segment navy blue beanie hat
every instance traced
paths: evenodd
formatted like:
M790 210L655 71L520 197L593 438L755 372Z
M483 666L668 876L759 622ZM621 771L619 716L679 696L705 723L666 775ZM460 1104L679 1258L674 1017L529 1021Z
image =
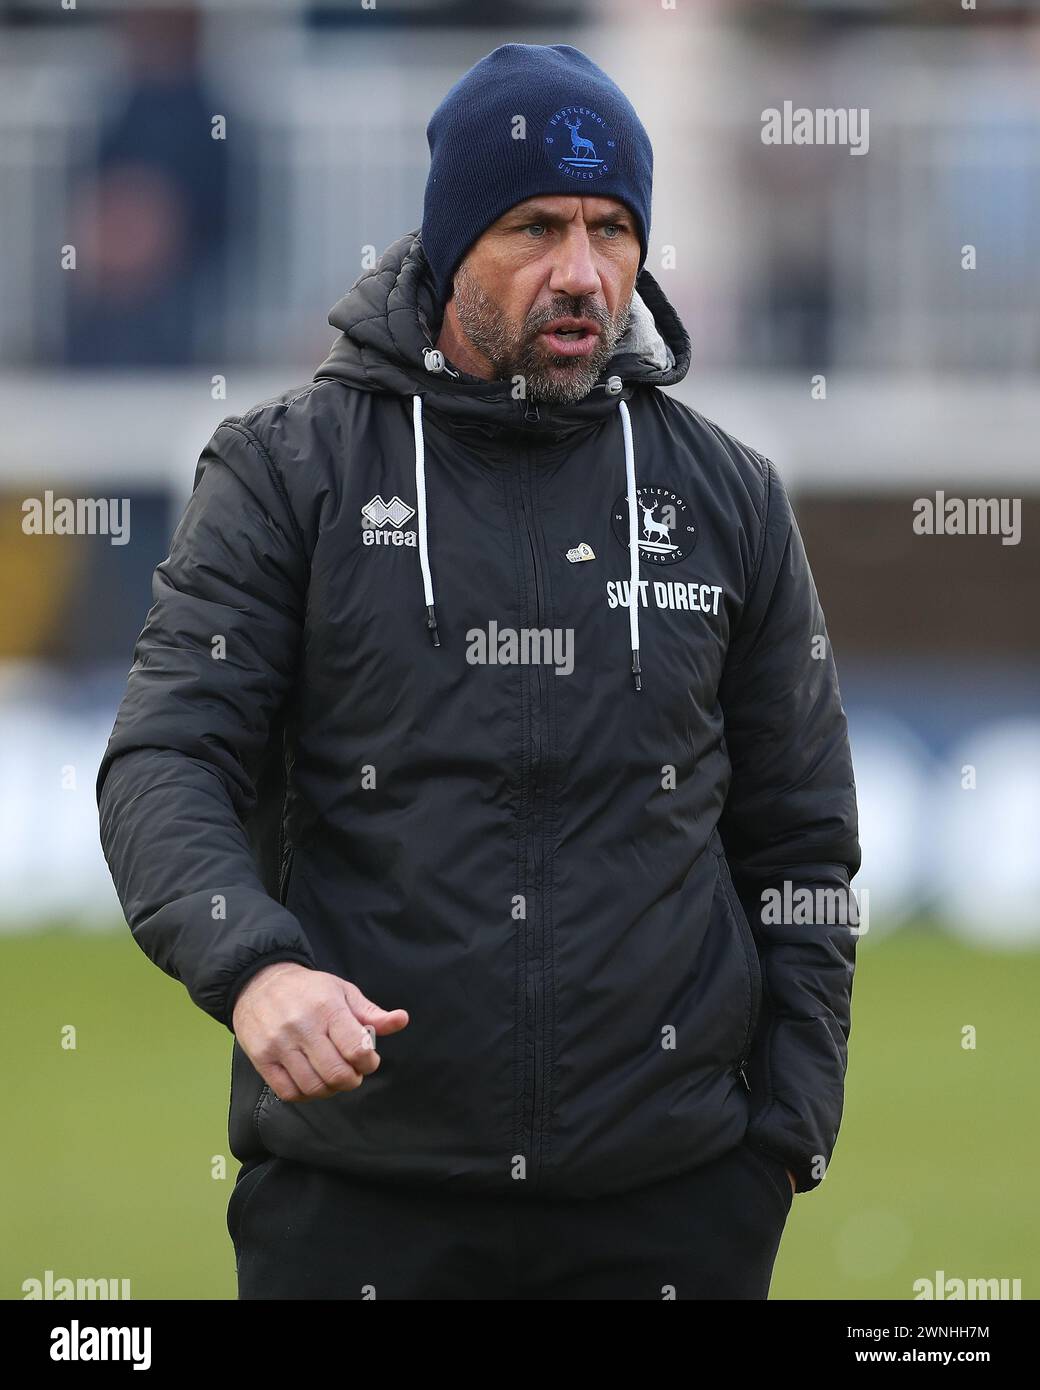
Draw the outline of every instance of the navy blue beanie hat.
M640 269L646 258L652 194L653 153L649 137L627 97L609 77L581 51L568 45L543 46L511 43L500 46L477 63L449 90L426 126L432 160L426 185L421 237L441 309L451 296L454 271L474 241L511 206L536 195L617 197L635 216L641 244Z

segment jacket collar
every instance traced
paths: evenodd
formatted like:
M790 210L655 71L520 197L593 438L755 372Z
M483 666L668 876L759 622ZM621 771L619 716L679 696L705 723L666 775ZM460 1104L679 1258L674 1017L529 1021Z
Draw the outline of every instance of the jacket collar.
M661 288L645 268L637 276L629 328L589 394L579 402L565 405L516 401L506 381L488 382L460 370L434 351L441 317L419 231L412 231L389 245L376 268L363 274L331 310L328 322L341 332L313 379L333 378L360 389L404 396L423 395L423 407L447 418L451 430L491 441L519 436L529 441L563 443L604 419L641 386L669 386L683 379L689 370L692 349L688 335Z

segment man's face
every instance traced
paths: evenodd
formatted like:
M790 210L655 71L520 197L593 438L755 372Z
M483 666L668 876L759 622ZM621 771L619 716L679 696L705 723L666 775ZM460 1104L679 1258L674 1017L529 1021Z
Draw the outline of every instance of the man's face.
M491 225L473 245L456 272L452 305L459 328L487 365L491 379L524 378L527 398L549 402L570 403L586 397L628 326L631 299L640 257L640 244L634 215L616 199L595 197L539 196L516 205Z

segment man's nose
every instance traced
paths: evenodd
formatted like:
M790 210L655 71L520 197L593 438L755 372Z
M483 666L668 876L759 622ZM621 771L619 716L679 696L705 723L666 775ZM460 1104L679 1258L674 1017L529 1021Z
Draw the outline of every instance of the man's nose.
M577 229L571 228L560 240L559 248L554 258L548 287L553 293L573 297L596 294L600 288L600 279L594 263L589 235L585 228Z

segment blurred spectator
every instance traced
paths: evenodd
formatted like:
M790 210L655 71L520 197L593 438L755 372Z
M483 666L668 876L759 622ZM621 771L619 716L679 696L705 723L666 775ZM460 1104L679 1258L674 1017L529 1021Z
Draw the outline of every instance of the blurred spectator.
M129 90L120 111L102 127L96 170L80 171L73 194L70 241L77 247L77 272L68 278L66 361L73 365L97 366L177 364L194 361L200 350L200 312L222 294L228 236L226 143L211 137L211 121L217 110L205 91L197 70L198 17L192 9L125 11L118 19L128 56Z

